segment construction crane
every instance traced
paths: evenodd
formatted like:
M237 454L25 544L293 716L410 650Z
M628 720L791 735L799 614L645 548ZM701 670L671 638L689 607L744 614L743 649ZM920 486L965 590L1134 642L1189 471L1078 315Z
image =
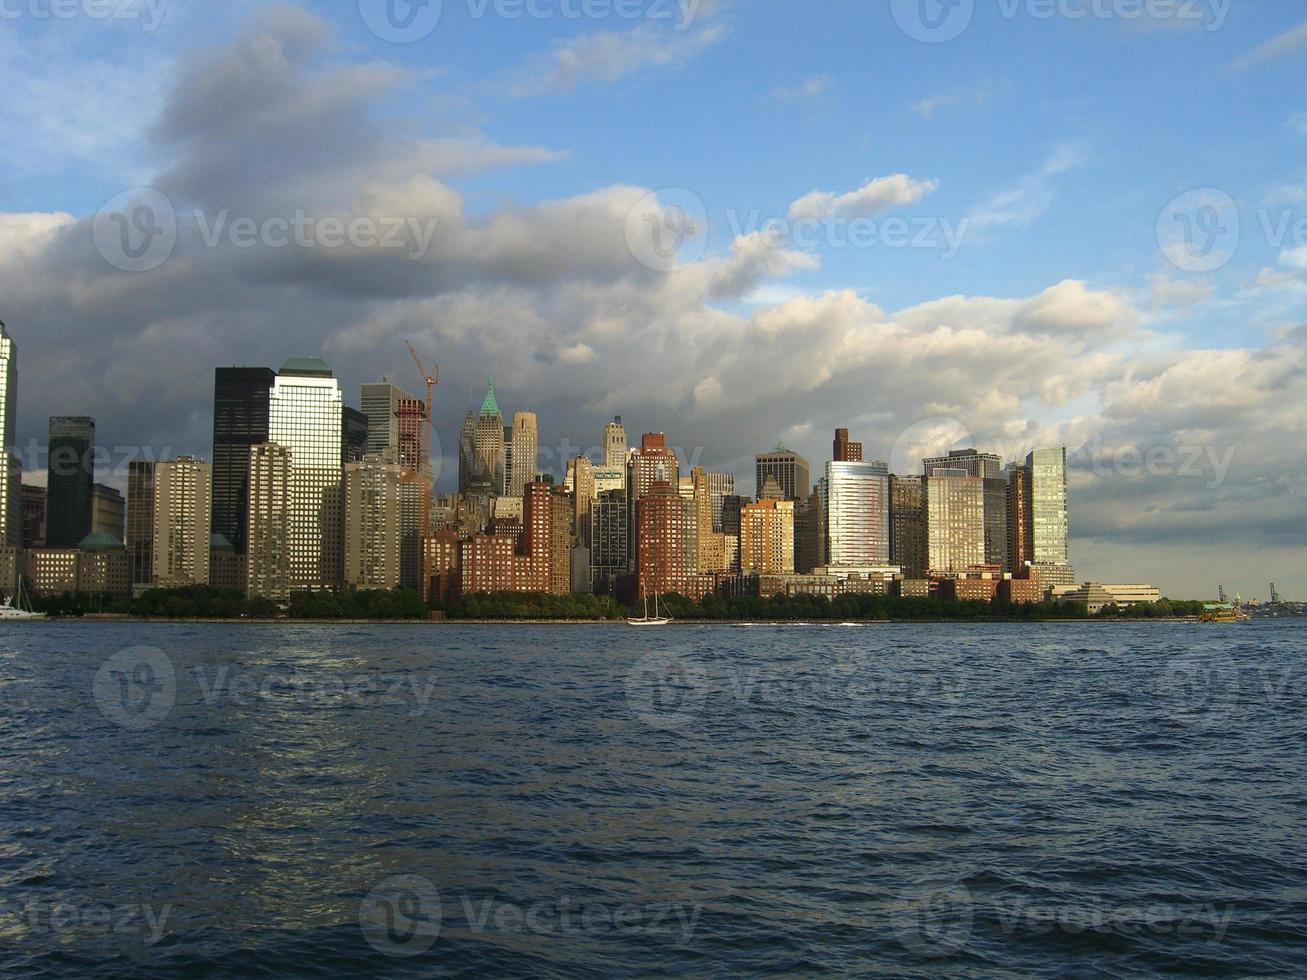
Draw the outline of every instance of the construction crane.
M1279 605L1281 602L1281 598L1279 594L1275 583L1271 583L1270 588L1270 603L1273 605Z
M1228 599L1227 594L1223 585L1218 586L1219 602L1223 605L1228 604Z
M433 389L438 383L438 367L433 364L428 368L411 343L405 339L405 344L425 383L426 392L425 403L425 421L422 437L421 453L422 457L421 466L425 476L429 476L431 464L430 455L431 450Z

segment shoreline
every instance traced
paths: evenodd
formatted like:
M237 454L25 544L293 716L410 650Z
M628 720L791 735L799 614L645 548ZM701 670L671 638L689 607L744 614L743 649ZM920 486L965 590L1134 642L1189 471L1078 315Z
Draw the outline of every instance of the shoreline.
M451 626L626 626L625 620L513 619L405 620L385 619L266 619L244 618L176 618L92 615L11 622L29 624L64 623L186 625L315 626L351 627L356 626L401 626L437 628ZM1152 623L1156 624L1201 623L1200 617L1122 617L1113 619L1013 618L969 619L892 619L828 621L798 620L716 620L690 619L674 621L668 625L672 627L733 626L762 627L827 627L889 625L939 625L952 624L968 626L1012 625L1089 624L1098 625Z

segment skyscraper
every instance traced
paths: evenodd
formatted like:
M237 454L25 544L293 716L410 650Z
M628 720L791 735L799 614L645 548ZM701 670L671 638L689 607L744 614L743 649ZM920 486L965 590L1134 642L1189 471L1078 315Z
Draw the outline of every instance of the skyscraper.
M126 544L130 562L133 586L150 586L154 581L155 499L156 461L134 460L129 463L128 481Z
M809 492L810 470L808 461L797 453L781 447L771 452L758 454L756 458L756 494L761 495L768 478L772 477L777 481L783 500L801 500L807 497Z
M46 509L46 488L23 483L21 488L22 541L20 546L25 550L45 547Z
M211 533L211 501L212 469L210 465L194 457L182 456L174 461L157 463L154 477L153 581L161 588L209 584Z
M647 597L656 593L678 593L694 599L700 598L697 568L697 548L693 501L682 497L674 485L664 480L654 482L638 500L635 506L635 537L637 544L637 595Z
M630 453L628 485L632 507L657 482L667 482L675 492L679 492L680 478L680 462L673 448L667 447L664 433L647 433L642 436L640 447Z
M49 456L47 486L47 521L46 548L74 548L92 532L92 498L94 482L94 455L95 421L87 417L53 417L49 424Z
M91 533L111 536L121 543L125 540L126 499L116 488L95 482L92 488Z
M933 468L940 467L964 470L968 475L981 478L984 484L985 563L1006 568L1009 562L1009 537L1008 526L1007 481L1003 473L1001 456L970 449L949 452L947 456L930 458L923 461L924 472L929 474Z
M827 464L822 503L824 526L823 563L832 566L886 566L889 562L889 473L885 462L833 461Z
M1008 546L1008 571L1018 575L1031 559L1032 538L1029 514L1030 501L1029 468L1012 462L1007 471L1007 500L1009 541Z
M833 447L833 462L863 462L863 447L861 442L851 442L849 438L849 432L846 428L836 429Z
M388 382L361 385L361 408L368 422L367 454L378 455L384 461L420 471L422 427L425 421L425 404L404 390Z
M342 577L342 489L343 401L339 386L327 364L315 358L292 358L279 371L269 401L269 440L291 451L290 548L290 581L292 590L317 591L339 588Z
M4 323L0 320L0 545L17 548L22 546L21 467L14 445L17 419L17 352L13 341L7 333Z
M625 472L628 447L628 438L620 416L616 416L614 421L607 424L604 435L604 468L611 470L619 469Z
M1068 524L1068 488L1065 447L1053 449L1037 449L1027 456L1026 467L1029 471L1030 500L1031 560L1037 564L1069 565Z
M473 423L473 437L470 480L471 484L488 485L492 496L505 496L507 459L502 414L494 394L493 379L489 379L486 395L480 410Z
M794 541L794 502L787 500L765 500L745 505L740 514L739 563L741 571L769 575L793 574L795 548Z
M969 475L966 470L936 467L924 478L926 510L926 557L928 570L932 573L960 572L985 563L984 508L984 482L982 478Z
M362 411L346 406L342 406L342 436L341 463L361 461L367 452L369 432L368 418Z
M596 594L616 594L618 580L630 573L629 518L625 490L611 490L600 492L591 509L591 527L590 536L592 589Z
M890 563L902 568L904 576L911 579L924 579L927 570L926 553L926 508L924 479L919 476L896 476L891 476L890 501Z
M402 507L400 486L403 469L396 464L388 462L381 456L369 454L362 461L347 463L344 468L344 579L347 586L363 590L375 589L388 590L400 586L402 577L401 532Z
M268 368L229 367L216 369L215 376L214 422L212 462L213 474L212 515L213 531L224 536L238 554L245 554L249 499L250 447L268 441L270 394L276 379L276 373Z
M521 497L527 485L535 481L537 473L538 449L538 432L537 415L529 412L519 412L514 414L510 437L512 466L507 479L506 496Z
M247 590L249 595L283 602L289 599L291 590L292 461L290 450L274 442L248 447L250 473L245 482L249 488L248 503L248 525L242 536L248 543L247 564Z
M727 552L725 536L720 530L714 530L714 508L716 512L717 529L721 527L723 490L726 484L723 474L709 474L704 468L695 466L691 474L691 498L693 502L697 549L696 570L699 574L727 571ZM734 481L731 477L729 482L732 490Z

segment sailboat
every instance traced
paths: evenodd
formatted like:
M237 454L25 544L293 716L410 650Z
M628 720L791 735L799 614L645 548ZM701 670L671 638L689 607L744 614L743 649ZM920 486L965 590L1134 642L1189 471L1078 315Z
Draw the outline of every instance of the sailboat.
M30 598L27 604L29 608L23 609L23 589L21 576L19 576L15 593L9 597L5 604L0 607L0 621L21 621L42 620L47 618L44 613L36 613L30 609Z
M666 625L672 622L671 618L664 615L660 615L658 607L659 593L655 591L654 596L654 613L652 618L649 614L648 596L644 596L644 616L639 618L632 617L627 620L628 625L635 626L657 626Z

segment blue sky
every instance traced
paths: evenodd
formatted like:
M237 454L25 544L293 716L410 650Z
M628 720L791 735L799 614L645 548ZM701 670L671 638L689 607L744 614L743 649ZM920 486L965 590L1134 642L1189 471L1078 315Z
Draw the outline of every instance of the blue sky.
M1072 497L1078 561L1096 579L1152 578L1180 593L1213 588L1201 544L1215 541L1231 578L1256 595L1273 574L1307 592L1301 557L1307 475L1281 448L1296 425L1307 269L1307 17L1293 5L1227 0L1021 0L866 2L704 1L678 30L676 5L651 0L626 7L642 16L563 17L582 0L537 0L538 16L505 17L512 1L444 0L438 24L413 43L392 43L368 28L376 2L271 6L250 2L111 6L140 16L91 17L92 0L55 19L46 0L9 0L0 19L0 123L7 135L0 153L0 311L24 354L19 441L40 437L48 413L95 413L110 444L205 451L212 366L322 353L356 399L358 382L409 371L402 338L421 340L445 368L437 421L451 445L469 389L494 370L503 406L538 410L544 439L591 446L614 411L747 478L752 454L785 440L822 464L834 424L849 425L875 455L892 456L909 432L942 417L1010 457L1055 439L1080 454ZM191 215L284 216L296 210L441 221L436 254L397 265L374 255L196 248ZM123 190L148 186L168 195L184 233L165 264L139 273L108 267L90 246L94 215ZM696 231L675 269L649 271L613 254L646 196L695 211ZM1232 461L1197 479L1170 462L1138 475L1129 460L1193 447ZM938 44L915 39L899 22L925 9L966 28ZM1158 224L1178 236L1187 220L1217 253L1164 253ZM933 236L957 232L957 247L900 247L885 221ZM765 239L763 222L808 216L815 240ZM148 399L134 389L164 375L168 381Z

